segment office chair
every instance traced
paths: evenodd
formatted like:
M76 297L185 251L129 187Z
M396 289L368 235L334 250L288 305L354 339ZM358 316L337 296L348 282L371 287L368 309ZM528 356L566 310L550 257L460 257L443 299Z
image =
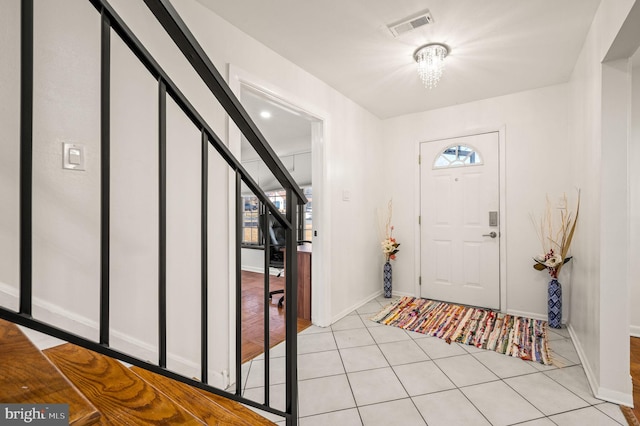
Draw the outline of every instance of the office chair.
M268 222L268 230L267 234L270 239L269 266L271 268L279 269L278 278L284 273L284 249L286 245L286 235L285 230L280 223L269 213ZM269 299L272 299L273 296L277 294L283 294L278 301L278 308L282 308L284 303L284 289L269 291ZM306 240L298 240L297 243L299 245L313 242ZM263 224L262 220L258 223Z

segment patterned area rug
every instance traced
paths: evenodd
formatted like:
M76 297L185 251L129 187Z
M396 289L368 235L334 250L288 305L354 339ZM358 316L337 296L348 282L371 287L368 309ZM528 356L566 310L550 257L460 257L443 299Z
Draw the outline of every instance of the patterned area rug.
M518 317L489 310L411 297L404 297L383 309L371 319L381 324L389 325L441 338L449 343L454 342L471 345L503 354L548 365L551 365L547 337L547 322L523 317Z

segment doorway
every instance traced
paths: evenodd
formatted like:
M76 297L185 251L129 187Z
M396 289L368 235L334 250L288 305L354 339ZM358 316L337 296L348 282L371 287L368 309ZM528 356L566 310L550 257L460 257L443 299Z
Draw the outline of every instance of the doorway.
M314 117L286 102L250 84L240 83L240 101L247 112L287 170L304 193L308 202L302 207L287 205L286 192L245 137L241 137L240 161L259 187L284 216L289 208L298 209L298 263L297 267L298 295L297 305L292 305L284 294L284 276L290 273L283 259L284 231L275 220L269 220L268 229L264 228L265 207L252 190L243 183L241 208L242 224L241 269L242 297L241 302L242 356L243 362L263 353L265 346L265 308L269 318L269 347L274 347L285 340L285 310L296 309L298 316L298 333L311 325L311 292L312 284L310 262L313 256L313 224L314 220L312 143L313 139L313 126L318 120ZM265 279L267 277L271 304L264 305ZM269 265L269 276L265 277L265 257Z
M489 132L475 135L425 142L420 145L420 245L421 297L425 298L500 310L500 240L500 207L499 132Z
M311 273L311 321L315 324L323 326L330 321L330 288L323 279L328 268L326 263L330 260L325 252L328 246L330 236L324 232L328 227L328 218L323 213L326 199L325 190L324 137L327 125L327 113L307 104L305 99L294 93L290 93L231 64L230 63L228 81L232 91L244 103L244 97L254 97L271 106L278 104L278 114L283 113L297 118L298 124L304 123L307 127L306 148L300 143L296 142L283 150L277 147L279 136L274 137L264 133L266 138L273 147L276 153L297 182L305 187L303 180L308 182L309 191L305 190L305 194L312 203L307 205L298 220L309 225L304 229L298 239L312 240ZM236 126L230 125L228 129L229 149L243 164L247 161L251 162L251 152L242 149L242 136ZM260 177L260 187L268 192L277 192L277 188L269 186L274 182L268 174ZM249 263L244 261L252 254L255 259L262 258L263 252L258 250L243 250L242 264ZM235 343L230 332L230 359L233 360ZM246 165L252 176L260 176L260 167L258 162L258 170L250 171L251 165ZM229 194L234 194L233 182L234 177L230 176ZM259 110L254 112L254 120L262 118ZM229 246L235 246L234 236L230 235ZM274 205L282 201L275 196ZM235 264L235 256L230 262L230 267ZM235 275L232 267L231 272L233 282ZM230 215L230 222L234 217L233 211ZM260 124L256 123L260 130L264 132ZM234 313L230 312L232 324ZM229 202L232 206L234 201L230 199Z

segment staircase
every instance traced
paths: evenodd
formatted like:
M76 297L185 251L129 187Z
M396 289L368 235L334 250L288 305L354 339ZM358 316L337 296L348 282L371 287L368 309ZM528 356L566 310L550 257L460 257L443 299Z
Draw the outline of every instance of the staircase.
M255 416L246 406L282 417L287 426L297 425L298 403L296 309L285 311L285 410L270 406L269 362L265 363L264 397L260 403L243 397L239 388L232 392L213 387L209 381L209 346L228 347L236 357L229 361L230 377L242 378L242 348L241 253L243 230L243 197L249 192L259 200L266 230L268 218L274 218L285 230L286 293L288 304L297 305L297 235L306 197L169 0L144 0L151 17L155 19L223 109L251 145L284 191L284 211L278 208L138 38L107 0L86 0L96 11L91 34L99 34L99 43L86 43L86 49L77 50L66 47L64 40L84 37L85 33L72 26L64 29L65 37L50 39L38 37L38 22L57 23L49 20L33 19L37 12L47 12L41 5L54 3L65 14L73 14L81 2L37 2L33 0L20 0L19 28L20 80L15 82L20 88L19 119L20 137L15 146L20 152L18 213L19 223L18 309L0 305L0 318L77 345L65 344L40 353L13 324L2 323L0 346L0 403L69 403L71 424L273 424ZM75 103L76 92L70 88L69 124L78 120L73 112L87 104L99 119L94 123L99 163L91 178L99 182L99 212L83 212L100 226L89 236L99 247L99 259L92 259L100 269L95 271L92 291L99 295L98 339L92 340L33 316L34 285L53 286L47 279L34 281L34 241L37 245L38 224L34 218L34 201L40 194L34 187L34 153L42 142L33 139L39 132L33 112L48 105L42 96L34 96L35 78L51 79L54 86L62 85L53 75L34 66L44 52L55 52L73 50L73 60L82 64L86 57L99 58L99 99L89 101L81 95ZM112 295L112 255L119 252L111 243L114 238L111 216L115 210L129 208L112 202L112 160L112 148L125 146L127 139L112 137L112 116L133 123L134 119L113 105L112 96L117 90L112 81L126 81L127 69L116 70L117 61L112 62L112 40L129 52L157 83L157 92L145 101L154 102L157 121L157 139L148 154L157 157L157 180L146 190L157 194L157 228L152 237L158 240L152 255L157 262L158 283L151 293L157 294L157 313L147 313L156 317L159 359L152 361L142 359L110 346L111 312L118 308ZM198 378L190 378L167 368L168 295L174 284L166 272L176 260L167 255L171 239L167 237L172 204L168 203L168 187L176 182L200 188L199 216L200 220L199 269L200 353L190 355L198 359L201 370ZM210 294L214 273L209 273L210 247L214 237L208 226L214 216L208 212L211 197L217 197L216 208L228 214L227 229L232 241L214 249L227 252L235 267L230 268L226 276L215 276L222 283L228 279L229 312L235 312L228 325L236 333L222 342L209 332L211 317ZM177 118L192 125L201 137L179 141L200 152L200 176L178 181L167 172L168 123ZM227 173L228 182L220 181L210 188L209 156L225 162L210 166ZM269 359L269 316L265 315L263 325L265 359ZM268 314L269 281L265 280L263 303ZM74 299L69 306L59 306L60 311L75 312ZM127 369L115 359L147 370ZM268 259L265 255L264 277L269 277ZM263 254L270 253L270 241L266 239ZM170 381L150 375L146 370L168 377ZM200 388L220 396L202 394ZM174 379L193 388L188 391Z
M237 402L208 393L137 367L128 368L116 360L89 350L68 343L41 351L25 336L15 324L0 319L0 402L23 404L69 404L69 424L78 426L95 424L102 425L231 425L235 426L274 425L274 423L265 419Z

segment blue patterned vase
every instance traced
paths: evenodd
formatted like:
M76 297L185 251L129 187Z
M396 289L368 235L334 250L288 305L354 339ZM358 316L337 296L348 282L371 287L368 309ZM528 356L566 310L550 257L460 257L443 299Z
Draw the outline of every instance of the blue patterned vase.
M553 328L561 328L562 312L562 288L560 283L554 278L549 282L548 289L548 325Z
M392 298L392 268L390 262L387 260L384 265L383 273L384 289L384 298Z

